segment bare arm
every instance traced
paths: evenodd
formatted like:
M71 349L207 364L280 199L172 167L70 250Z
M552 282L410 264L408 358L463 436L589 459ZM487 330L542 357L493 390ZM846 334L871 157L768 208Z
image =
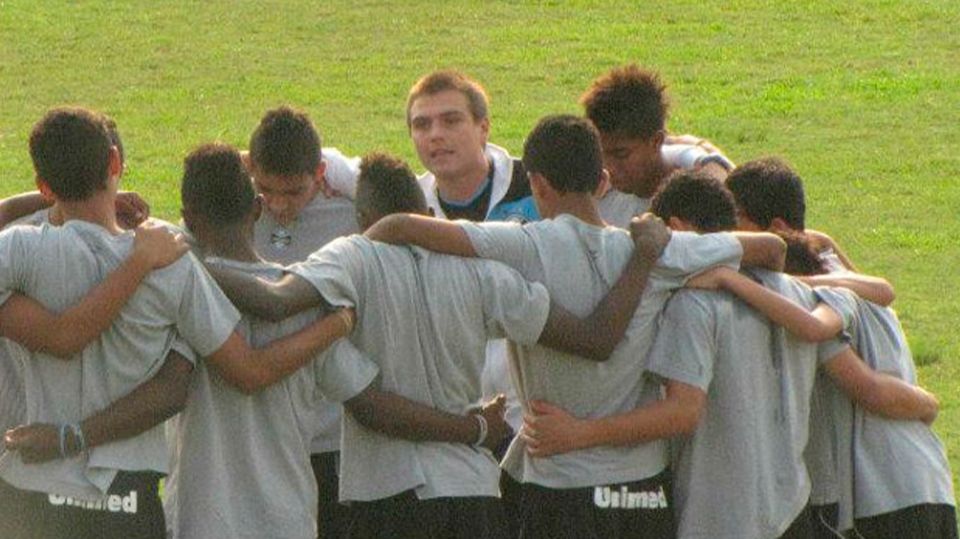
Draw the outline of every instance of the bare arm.
M628 412L604 418L589 420L575 418L560 408L538 401L531 402L531 413L524 416L524 426L520 434L526 442L528 451L532 456L543 457L599 446L626 446L690 433L695 430L705 407L706 394L697 387L670 380L666 386L666 399L656 401Z
M466 232L455 222L412 214L392 214L383 218L367 229L364 235L373 240L393 244L412 244L432 251L466 257L476 257L477 254Z
M757 267L769 269L776 271L782 271L784 267L786 258L786 244L784 240L775 234L764 232L734 232L735 237L741 244L743 251L743 256L740 264L745 267Z
M856 403L869 412L891 419L908 420L919 420L931 425L939 412L939 403L934 395L921 388L889 375L872 370L853 350L849 348L824 364L824 368L841 389Z
M268 281L238 270L210 265L205 265L208 271L234 305L241 311L269 321L279 321L313 307L323 306L327 304L314 286L301 277L289 273L277 281Z
M800 339L810 342L819 342L835 337L843 328L843 321L839 314L827 305L820 303L813 311L809 311L791 300L755 282L749 278L729 268L722 267L713 269L693 278L687 283L687 287L712 289L719 288L728 290L749 305Z
M480 432L479 421L470 414L464 416L440 411L428 406L391 393L369 387L360 394L344 403L345 409L359 422L366 427L390 436L415 441L431 441L470 444L474 444L479 438ZM505 399L501 396L482 407L478 412L487 421L488 431L481 445L490 449L495 449L511 430L503 418Z
M847 288L862 298L882 306L889 306L895 300L895 293L891 284L884 278L849 272L845 273L807 276L796 277L810 286L827 286Z
M806 229L804 232L820 244L827 246L835 253L841 262L849 271L856 272L857 269L847 255L841 250L839 246L830 236L825 233L810 229Z
M44 352L63 359L69 359L109 328L127 301L134 293L142 280L151 270L165 266L175 261L188 251L189 247L181 235L174 236L165 228L149 223L137 229L132 254L101 283L91 290L80 302L58 315L49 311L38 302L21 295L14 295L0 307L0 334L23 345L31 351Z
M639 304L651 270L670 238L670 232L660 219L649 213L640 218L635 218L631 223L631 230L635 243L635 250L618 280L589 316L584 319L579 319L552 301L547 322L538 342L552 348L597 361L607 360L623 337Z
M87 449L136 436L154 427L182 410L187 398L192 364L175 351L170 351L162 367L153 377L102 410L83 420L80 424ZM33 424L12 429L5 434L4 442L8 450L18 450L26 463L37 463L59 458L59 427L51 424ZM80 442L69 430L67 441L68 456L80 453Z
M12 222L40 210L51 206L52 202L47 200L38 192L34 191L14 196L0 200L0 229L4 228Z
M321 319L293 334L275 341L262 348L252 349L238 333L234 332L220 348L208 356L209 363L223 379L244 393L253 394L275 383L296 371L338 339L349 334L353 327L353 311L349 309L342 309Z

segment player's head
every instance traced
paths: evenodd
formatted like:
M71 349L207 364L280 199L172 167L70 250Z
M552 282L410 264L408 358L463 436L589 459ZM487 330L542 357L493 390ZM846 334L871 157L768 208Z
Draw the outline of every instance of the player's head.
M793 275L816 275L829 273L818 255L825 248L812 237L802 232L787 229L777 231L778 235L786 242L787 248L784 272Z
M777 158L762 158L745 163L737 167L726 180L727 186L734 195L738 208L739 227L748 230L778 230L789 229L800 231L805 230L805 198L802 180L785 162Z
M407 164L402 160L383 153L370 153L361 160L360 171L357 181L356 208L359 228L364 231L383 217L395 213L409 213L428 214L427 203L415 175Z
M460 72L445 70L431 73L418 80L409 91L407 103L407 121L410 134L422 164L439 178L456 177L469 173L483 155L489 132L488 101L486 93L481 85Z
M321 138L307 114L287 106L283 106L266 112L250 139L249 168L257 191L263 195L267 210L279 223L285 225L294 220L321 188L325 167L321 155Z
M669 105L664 85L657 74L631 64L610 71L594 80L580 100L587 116L599 130L603 150L604 164L610 175L611 184L620 191L631 193L647 198L655 192L662 178L662 160L660 152L664 137Z
M249 176L238 151L226 143L215 142L201 145L191 152L184 160L184 169L181 184L181 196L183 220L200 244L208 243L209 236L239 231L252 231L252 226L259 215L260 205Z
M546 215L553 213L543 206L549 204L545 197L569 193L594 194L604 174L599 139L595 127L585 119L570 115L551 115L541 119L529 134L524 144L523 155L523 164L530 178L532 190L540 212Z
M38 186L42 192L62 201L82 201L111 186L110 178L118 178L122 167L118 152L111 141L106 119L102 114L87 109L70 107L50 110L34 126L29 139L30 154L34 165Z
M733 230L736 226L736 209L733 197L721 181L708 173L700 171L677 171L668 177L651 202L651 211L675 229L687 229L705 233Z

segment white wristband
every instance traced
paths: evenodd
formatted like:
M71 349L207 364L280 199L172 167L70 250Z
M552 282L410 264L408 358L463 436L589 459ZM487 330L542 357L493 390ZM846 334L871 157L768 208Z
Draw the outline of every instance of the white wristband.
M477 439L472 445L474 447L480 447L485 442L488 435L488 423L486 419L482 415L478 414L474 414L473 417L477 420L479 431Z

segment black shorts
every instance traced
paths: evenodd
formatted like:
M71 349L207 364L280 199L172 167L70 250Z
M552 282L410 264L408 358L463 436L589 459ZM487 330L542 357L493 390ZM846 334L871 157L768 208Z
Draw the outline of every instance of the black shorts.
M18 489L0 480L0 537L7 539L76 539L118 537L137 539L164 539L166 532L162 506L158 493L158 485L161 475L155 472L128 472L120 471L114 480L105 498L97 502L85 502L62 496Z
M574 489L552 489L529 483L521 485L521 539L544 539L569 538L573 539L608 538L640 538L663 539L676 537L670 471L664 471L656 476L639 481Z
M339 451L312 454L310 459L318 489L318 539L344 539L350 520L350 511L349 506L338 503L339 483L338 471Z
M815 506L807 505L795 519L788 528L778 539L815 539L820 537L819 533L815 524L815 516L816 508L824 506Z
M936 539L957 539L958 532L955 506L939 504L922 504L875 516L855 520L855 528L864 539L889 539L913 538Z
M816 539L836 539L838 535L839 506L837 503L818 505L809 504L811 522L813 529L813 537Z
M388 498L369 502L352 502L351 507L351 522L348 535L351 539L378 539L382 538L401 539L507 539L511 537L507 530L506 521L500 499L495 497L448 497L419 500L413 490L409 490Z

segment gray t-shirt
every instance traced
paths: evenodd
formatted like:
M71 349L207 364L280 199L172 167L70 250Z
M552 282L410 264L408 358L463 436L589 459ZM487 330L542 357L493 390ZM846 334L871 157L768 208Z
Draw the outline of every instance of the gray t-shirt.
M834 435L837 442L837 470L840 489L840 530L852 528L854 518L866 518L921 504L955 504L950 468L943 444L929 426L920 421L891 420L868 412L856 406L843 394L835 392L830 403L834 416ZM904 333L895 312L850 294L842 294L835 290L817 288L821 299L839 312L845 313L846 330L856 351L873 370L893 376L916 386L916 368ZM822 360L829 361L832 356L821 356Z
M783 515L782 522L788 525L802 510L807 501L812 504L823 504L835 502L837 498L835 478L830 465L834 458L834 450L828 436L823 433L831 433L829 418L822 407L812 405L817 374L818 354L834 356L849 345L840 339L832 339L816 345L797 338L781 327L775 325L772 331L772 351L774 363L781 379L781 397L777 407L789 436L782 438L788 444L780 450L789 457L790 466L784 466L781 479L791 492L803 492L803 501ZM815 308L819 300L812 289L798 280L781 273L751 268L750 272L765 286L809 310Z
M779 452L784 443L777 441L787 435L776 407L770 404L780 402L781 384L770 352L771 322L729 293L697 290L679 290L668 302L661 319L647 368L652 374L698 387L707 394L705 411L699 425L692 435L674 440L673 463L678 537L685 539L710 539L769 538L778 537L785 532L781 514L805 502L804 493L785 489L777 479L782 470L791 466L788 456ZM718 503L718 495L727 496L727 503Z
M311 467L309 445L315 432L312 409L325 396L336 403L354 397L372 383L377 373L376 366L361 354L344 338L311 363L279 382L253 395L246 395L231 386L203 361L198 364L187 405L179 418L176 436L177 454L170 482L177 488L168 494L165 505L174 537L309 539L316 537L317 486ZM316 320L321 312L313 309L277 323L244 317L237 328L253 346L259 347L299 330ZM283 266L264 263L248 263L212 258L207 263L242 271L269 280L276 280L283 276Z
M265 210L254 227L254 244L258 253L265 259L285 266L306 260L312 253L338 237L359 232L354 203L344 196L327 197L322 193L318 193L290 225L282 226ZM339 450L341 404L321 401L317 403L314 422L317 432L311 444L311 451L315 454ZM358 172L356 160L346 158L333 148L323 148L322 154L327 166L325 176L331 187L342 189L352 185L351 194L355 190L356 176Z
M507 337L528 344L538 340L549 312L549 298L543 285L526 282L517 272L494 262L441 255L420 249L379 244L357 235L336 240L289 270L311 282L329 303L357 307L358 325L349 339L380 367L381 388L450 413L463 414L480 402L481 390L480 378L488 339ZM341 461L340 500L370 501L415 488L419 498L478 496L498 496L498 467L490 452L461 444L429 442L415 443L389 437L363 428L348 414L344 414Z
M558 405L577 417L598 418L628 411L658 398L658 387L644 380L644 361L652 342L656 319L672 290L681 286L691 274L716 264L737 265L742 252L739 242L729 234L704 235L675 232L648 281L639 307L634 315L624 338L607 361L599 363L536 345L512 345L511 367L518 394L525 408L529 400L540 399ZM613 227L595 227L565 213L556 218L523 225L512 223L459 223L468 234L478 255L502 262L518 270L528 280L545 283L553 300L577 316L587 316L614 284L633 252L633 243L626 231ZM517 438L508 450L502 466L518 481L534 483L552 488L575 488L638 480L656 475L667 465L666 442L658 441L626 447L598 447L545 458L532 458L526 453L524 440Z
M27 422L75 423L102 409L153 376L162 365L177 333L200 355L206 355L220 348L232 332L240 316L195 258L190 253L173 264L148 275L108 330L68 362L40 353L19 355L23 370ZM104 228L87 222L71 221L60 227L15 227L0 234L0 300L5 301L12 290L27 294L52 310L61 311L77 302L127 257L131 248L133 233L111 236ZM8 452L0 456L0 477L18 488L85 498L101 497L119 470L153 470L166 473L168 463L162 425L135 437L95 448L88 455L36 465L25 465L17 454Z

